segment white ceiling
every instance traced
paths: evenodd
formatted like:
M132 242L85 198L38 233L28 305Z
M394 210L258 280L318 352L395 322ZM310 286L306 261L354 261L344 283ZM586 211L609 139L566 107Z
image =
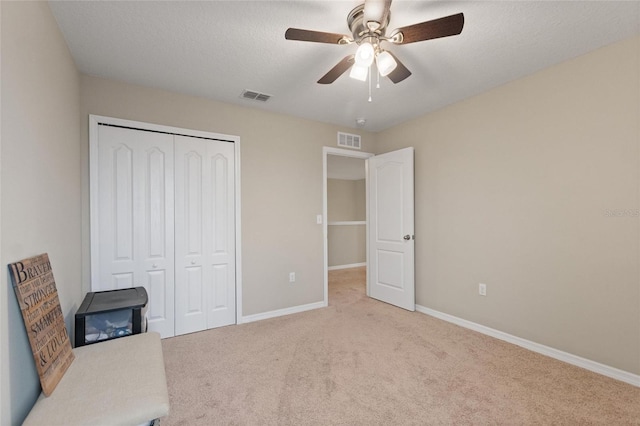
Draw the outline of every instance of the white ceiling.
M419 1L393 0L389 29L463 12L466 18L462 35L389 48L414 74L396 86L384 77L380 89L373 89L373 102L367 102L368 84L348 78L348 72L331 85L320 85L315 82L346 55L355 51L356 45L344 46L284 40L284 32L290 27L349 34L346 21L347 13L363 1L260 1L51 1L51 7L80 71L86 74L139 84L354 128L356 118L367 118L365 130L376 132L611 43L640 33L640 1ZM266 104L239 98L244 88L273 95Z

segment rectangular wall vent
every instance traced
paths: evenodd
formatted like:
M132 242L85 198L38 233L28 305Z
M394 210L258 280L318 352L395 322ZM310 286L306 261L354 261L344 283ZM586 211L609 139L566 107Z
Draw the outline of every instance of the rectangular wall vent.
M338 132L337 136L338 146L343 147L355 149L361 149L361 136L353 134Z
M241 94L241 98L258 101L265 102L271 98L271 95L249 90L244 90Z

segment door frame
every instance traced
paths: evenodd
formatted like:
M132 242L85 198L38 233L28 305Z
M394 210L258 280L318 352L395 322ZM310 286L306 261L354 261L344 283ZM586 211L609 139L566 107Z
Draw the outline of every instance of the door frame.
M362 159L365 160L365 191L366 217L365 219L367 230L369 225L369 218L368 195L369 190L368 171L368 159L374 156L375 154L325 146L323 149L323 210L322 214L323 234L323 285L324 287L323 306L328 306L328 216L327 207L328 203L327 196L327 168L329 155L340 156ZM369 263L369 255L368 232L366 232L366 258L367 266ZM369 281L367 272L366 289L367 296L369 293Z
M98 125L103 124L125 127L135 129L210 139L232 142L234 146L235 166L235 248L236 296L236 324L242 324L242 285L241 232L241 198L240 137L236 136L182 128L96 115L90 114L89 119L89 182L90 214L90 276L92 282L97 282L99 275L99 243L91 236L97 235L98 227L97 215L99 203L98 194Z

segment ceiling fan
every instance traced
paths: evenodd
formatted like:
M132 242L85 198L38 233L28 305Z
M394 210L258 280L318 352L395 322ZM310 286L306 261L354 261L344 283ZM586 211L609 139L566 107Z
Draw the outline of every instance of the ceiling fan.
M360 80L366 81L371 66L375 60L378 72L382 76L386 76L394 83L398 83L409 77L411 73L394 54L380 47L382 42L388 42L398 45L406 44L460 34L464 25L464 15L461 13L395 29L386 35L390 17L391 0L366 0L363 4L356 7L348 14L347 21L352 36L294 28L287 29L284 36L288 40L294 40L344 45L356 43L358 48L355 54L347 55L317 82L321 84L331 84L351 67L350 77Z

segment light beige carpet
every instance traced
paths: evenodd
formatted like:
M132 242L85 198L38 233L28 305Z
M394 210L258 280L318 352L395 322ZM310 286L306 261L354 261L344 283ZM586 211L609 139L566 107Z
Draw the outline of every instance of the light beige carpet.
M640 389L543 356L518 347L419 313L413 313L367 298L364 293L364 268L330 272L330 307L249 324L226 327L164 340L163 344L171 406L170 415L161 421L162 425L293 425L504 424L600 424L605 425L640 424Z

